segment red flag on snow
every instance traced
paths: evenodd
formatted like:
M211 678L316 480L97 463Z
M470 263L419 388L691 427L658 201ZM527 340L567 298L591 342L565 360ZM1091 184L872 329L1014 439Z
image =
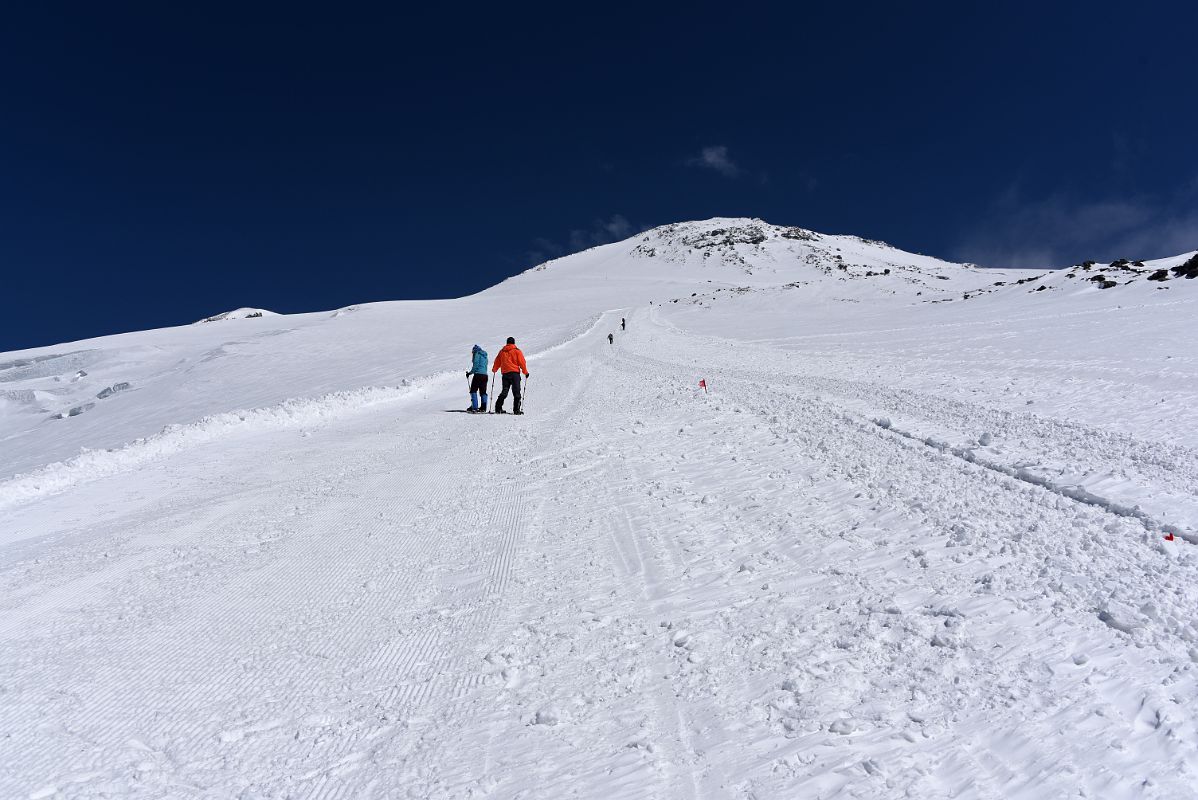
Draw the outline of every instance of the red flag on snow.
M705 393L707 392L707 385L705 379L701 379L699 383L699 386L704 389Z
M1164 536L1165 540L1170 541L1174 541L1175 537L1173 533L1168 533L1168 534Z

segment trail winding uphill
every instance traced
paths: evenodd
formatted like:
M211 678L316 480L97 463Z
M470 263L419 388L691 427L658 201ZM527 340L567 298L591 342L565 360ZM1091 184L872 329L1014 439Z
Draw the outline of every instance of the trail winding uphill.
M1198 549L1182 537L1166 543L1162 525L1188 534L1198 456L1190 449L921 391L815 373L791 350L689 333L656 309L616 313L565 346L534 358L525 417L465 416L460 375L361 411L281 430L240 430L8 510L0 568L0 797L529 797L663 798L1192 796L1197 783ZM1024 463L1035 446L1124 477L1116 484L1090 484L1091 503ZM1000 441L963 447L980 429ZM630 329L607 343L622 314Z

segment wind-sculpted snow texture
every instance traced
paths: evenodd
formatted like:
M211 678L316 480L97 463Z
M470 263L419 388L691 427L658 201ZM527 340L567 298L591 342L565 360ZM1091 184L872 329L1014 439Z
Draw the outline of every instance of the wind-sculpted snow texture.
M1198 780L1198 449L1193 424L1198 366L1187 337L1198 286L1186 278L1038 292L1023 283L968 300L924 302L937 278L871 262L854 278L834 265L797 287L794 271L757 283L775 254L832 240L804 231L722 220L662 230L544 267L462 302L365 306L308 322L287 317L233 319L186 329L229 338L287 327L258 343L302 336L326 367L306 394L264 402L303 376L283 357L274 388L252 391L251 368L271 382L266 350L251 346L190 389L202 416L114 450L48 462L0 486L0 714L0 797L627 798L1193 798ZM549 309L530 336L527 416L465 416L464 360L475 337L450 331L463 302L496 316L498 332L513 301ZM118 403L158 391L134 358L139 335L59 349L0 358L26 382L87 371L99 385L131 384L77 417L40 423L65 426L101 413L133 432ZM399 336L417 355L401 364L368 363L370 334ZM178 332L151 332L174 355L200 345ZM669 270L708 270L687 283Z

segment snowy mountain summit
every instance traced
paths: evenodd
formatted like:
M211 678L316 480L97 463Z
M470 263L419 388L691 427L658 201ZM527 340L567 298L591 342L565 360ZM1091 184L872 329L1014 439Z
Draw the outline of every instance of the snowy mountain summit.
M295 316L244 308L198 323L0 355L0 797L241 797L918 798L1194 797L1198 774L1198 367L1193 350L1198 254L1042 271L984 269L905 252L880 242L737 218L671 224L545 263L468 298L362 304ZM523 416L466 413L474 343L493 355L510 336L529 358Z
M278 316L275 312L263 309L244 307L211 316L197 321L195 324L201 324L229 320L259 318L269 316Z
M524 274L550 272L556 277L587 281L601 272L604 280L621 279L634 286L647 279L667 282L733 284L745 288L807 288L793 299L886 302L893 300L925 303L964 300L996 292L1017 294L1061 288L1067 292L1092 291L1154 281L1160 289L1170 280L1193 278L1198 271L1198 251L1146 262L1121 259L1106 265L1088 261L1058 272L1026 269L986 269L970 263L955 263L898 249L886 243L854 236L824 234L798 227L785 227L750 218L715 218L656 227L621 242L605 245L538 265Z
M671 263L688 263L694 258L739 266L750 276L758 272L777 274L790 273L796 264L815 266L830 276L835 269L844 272L846 278L860 274L854 267L870 271L883 271L889 268L912 270L919 266L934 270L959 266L901 251L885 243L852 236L825 235L799 227L781 227L756 219L715 219L702 222L689 222L663 226L646 232L631 252L635 257L658 258Z
M775 226L758 219L716 218L710 220L672 224L652 229L627 240L551 261L534 268L531 273L546 271L578 278L601 267L606 278L641 280L648 278L693 282L734 283L750 287L819 285L828 288L842 284L832 292L850 296L870 295L911 297L923 289L939 296L963 287L981 288L995 273L967 264L957 264L897 249L885 243L849 236L822 234L802 228ZM883 277L870 288L855 285L861 280ZM946 281L958 281L952 288L942 284Z

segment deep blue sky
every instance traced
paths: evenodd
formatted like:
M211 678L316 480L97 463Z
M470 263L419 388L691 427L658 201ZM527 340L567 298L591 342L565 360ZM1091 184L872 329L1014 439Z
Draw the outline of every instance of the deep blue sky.
M373 11L352 4L268 5L53 3L8 4L0 33L0 351L121 331L177 324L246 304L294 313L374 300L455 296L474 292L553 254L657 224L716 215L744 216L885 240L911 250L994 265L1054 266L1087 258L1156 257L1198 247L1198 91L1194 3L788 4L485 5L439 4L439 11L386 3Z

